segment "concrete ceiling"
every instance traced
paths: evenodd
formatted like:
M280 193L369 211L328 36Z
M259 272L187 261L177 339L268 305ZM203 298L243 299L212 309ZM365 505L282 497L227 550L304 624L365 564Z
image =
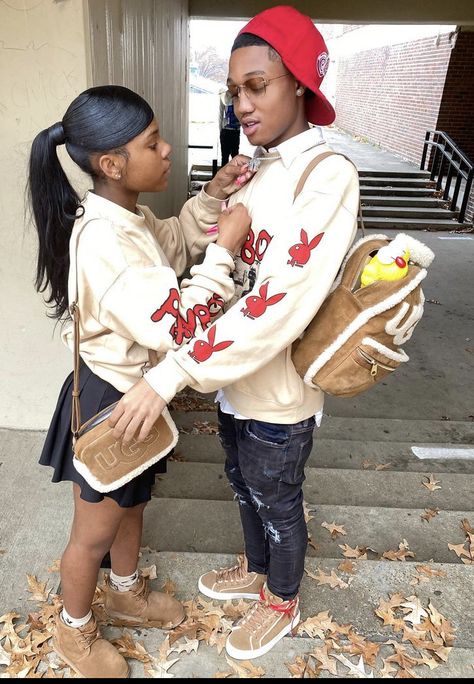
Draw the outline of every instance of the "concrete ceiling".
M290 4L310 16L316 21L331 23L363 24L367 23L446 24L454 24L474 27L474 0L399 0L395 2L391 0L322 0L318 1L304 0L295 0L287 2L270 2L263 0L189 0L189 13L192 18L207 18L245 19L253 16L264 9L280 4Z

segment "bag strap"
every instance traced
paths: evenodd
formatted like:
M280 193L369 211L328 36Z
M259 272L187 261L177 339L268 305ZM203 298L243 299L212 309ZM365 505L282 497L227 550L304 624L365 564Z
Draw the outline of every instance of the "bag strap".
M73 380L72 399L71 422L71 430L73 437L73 444L77 439L81 424L80 393L79 367L80 365L80 312L78 302L78 283L77 260L77 251L80 232L76 237L75 246L70 255L75 257L73 261L71 258L70 268L74 269L73 283L75 284L75 290L73 300L69 306L69 310L73 323ZM158 355L156 350L148 349L149 363L152 367L158 364Z
M345 155L331 151L327 151L312 159L304 170L299 180L295 190L293 202L294 202L303 188L309 176L316 166L327 158L335 155L344 157L348 161L357 169L353 161ZM362 232L363 236L365 236L365 228L363 219L361 202L359 198L358 214L359 220L359 226Z

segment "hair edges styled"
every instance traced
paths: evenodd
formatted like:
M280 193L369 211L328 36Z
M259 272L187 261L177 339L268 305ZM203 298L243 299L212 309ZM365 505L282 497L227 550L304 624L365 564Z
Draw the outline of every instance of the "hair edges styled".
M250 33L243 33L238 35L233 44L231 49L231 53L235 51L236 49L244 47L261 46L267 46L270 60L275 61L281 61L281 58L278 52L265 40L254 34Z

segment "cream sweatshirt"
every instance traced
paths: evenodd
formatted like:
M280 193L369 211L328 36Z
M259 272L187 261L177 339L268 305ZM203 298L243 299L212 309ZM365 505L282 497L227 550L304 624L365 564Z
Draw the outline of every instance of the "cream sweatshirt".
M221 209L221 202L202 193L195 201L184 206L179 218L158 219L147 206L138 206L136 214L89 191L82 203L84 212L75 222L70 241L69 303L75 300L77 286L80 315L80 355L93 372L123 393L130 388L148 367L148 349L156 350L161 359L168 350L175 349L207 328L236 292L230 274L235 262L227 250L212 243L216 236L205 233L216 221ZM191 267L190 276L178 285L178 278L190 262L194 262L206 250L202 264ZM73 350L73 324L67 323L62 330L63 341Z
M314 169L297 199L293 201L295 188L304 170L312 159L330 149L321 139L319 129L312 128L268 151L260 149L256 154L265 157L252 181L231 197L230 203L243 202L252 217L251 231L238 257L233 275L236 293L225 307L225 313L194 340L177 350L170 350L160 364L146 373L145 378L152 388L168 402L187 385L201 392L211 392L223 387L225 396L237 413L259 420L289 424L305 419L319 411L323 404L323 392L306 386L297 374L291 359L291 345L304 331L326 297L344 257L355 236L359 198L359 183L357 171L351 163L341 156L330 156ZM189 200L188 204L203 202L202 196Z

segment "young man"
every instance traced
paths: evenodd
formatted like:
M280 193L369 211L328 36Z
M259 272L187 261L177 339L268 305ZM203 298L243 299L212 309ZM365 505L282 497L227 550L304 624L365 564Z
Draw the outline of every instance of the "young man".
M329 150L315 124L326 125L333 121L336 113L319 89L329 63L326 45L310 18L287 6L278 6L261 12L246 25L234 43L229 65L228 88L244 133L257 149L254 162L260 165L254 178L229 200L243 202L252 216L252 228L237 260L235 272L236 295L222 317L188 345L169 355L128 392L112 417L116 436L129 440L137 430L142 440L162 409L186 384L204 393L219 389L219 435L227 457L225 469L239 505L245 543L244 566L208 572L199 579L199 589L213 599L254 598L256 602L230 635L225 648L233 658L250 659L268 652L300 619L298 592L303 573L307 539L302 490L305 464L312 448L313 430L322 413L323 393L303 383L291 360L291 345L304 331L328 293L345 254L355 237L359 190L358 175L353 165L340 155L328 156L311 172L299 196L294 200L295 187L310 161Z

